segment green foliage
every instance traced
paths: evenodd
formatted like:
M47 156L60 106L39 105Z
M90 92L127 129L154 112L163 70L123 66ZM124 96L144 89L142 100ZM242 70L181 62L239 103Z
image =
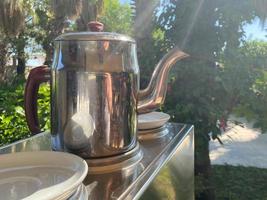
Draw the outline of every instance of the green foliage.
M152 37L156 44L160 42L164 41L165 36L165 32L158 28L154 30L153 29L152 36Z
M0 104L0 145L7 144L19 139L22 138L30 136L25 119L25 115L23 107L23 86L20 84L16 85L15 85L8 87L1 87L0 91L1 93Z
M267 53L267 43L262 41L248 41L243 43L241 47L236 52L234 59L224 59L224 85L227 90L231 104L235 105L234 111L237 115L246 117L248 120L252 120L255 122L255 126L262 129L264 133L267 129L267 106L266 108L267 100L267 63L266 59Z
M37 100L38 106L38 113L40 126L42 130L49 130L50 128L50 92L50 88L49 84L42 84L40 88L39 87L38 98L38 102Z
M131 10L130 6L127 4L121 4L119 0L104 0L104 7L102 12L103 12L99 19L105 26L105 31L110 32L116 32L130 35L132 30Z
M17 80L13 85L9 86L1 86L0 89L1 96L0 97L0 146L6 144L10 143L23 138L30 136L30 132L27 125L25 117L23 96L24 94L24 80ZM49 129L50 109L49 97L50 95L49 87L46 85L41 86L39 92L38 109L40 124L43 130Z

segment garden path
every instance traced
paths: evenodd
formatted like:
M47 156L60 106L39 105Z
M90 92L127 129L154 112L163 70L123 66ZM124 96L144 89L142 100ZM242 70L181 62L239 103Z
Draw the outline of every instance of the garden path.
M212 140L210 143L210 156L212 164L224 165L226 164L238 166L238 165L255 167L262 168L267 168L267 133L262 134L260 130L253 128L253 123L249 123L243 118L237 118L231 115L231 120L242 122L242 126L230 123L228 130L220 136L220 138L224 144L222 145L216 140Z

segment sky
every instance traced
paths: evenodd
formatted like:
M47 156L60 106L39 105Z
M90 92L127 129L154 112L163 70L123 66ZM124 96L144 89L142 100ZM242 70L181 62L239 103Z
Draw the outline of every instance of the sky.
M128 2L127 3L131 1L129 0L120 0L120 2L124 3Z
M267 41L267 36L266 38L267 32L267 28L266 24L263 28L262 24L261 24L259 19L255 19L251 24L248 24L243 27L246 33L246 39L255 39Z

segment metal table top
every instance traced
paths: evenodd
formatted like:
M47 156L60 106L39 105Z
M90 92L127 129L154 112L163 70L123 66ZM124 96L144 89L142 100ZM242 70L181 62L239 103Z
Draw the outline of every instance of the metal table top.
M193 126L189 125L173 123L167 123L165 131L169 132L163 138L144 140L139 140L140 147L143 154L141 161L131 167L122 165L120 170L109 172L94 174L89 172L84 182L84 183L89 191L89 199L99 199L103 200L112 199L138 199L153 179L164 165L169 160L186 137L193 132ZM52 150L51 147L50 133L44 132L31 137L0 148L0 154L28 151L48 151ZM185 145L194 146L193 142Z

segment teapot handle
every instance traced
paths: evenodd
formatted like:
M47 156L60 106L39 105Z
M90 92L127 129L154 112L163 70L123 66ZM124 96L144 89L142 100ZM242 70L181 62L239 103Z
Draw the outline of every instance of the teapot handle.
M40 84L46 82L50 80L50 70L47 66L43 65L35 68L30 71L28 78L26 82L24 97L24 105L25 113L27 124L31 133L36 134L42 131L41 130L39 126L39 124L37 110L37 97Z

